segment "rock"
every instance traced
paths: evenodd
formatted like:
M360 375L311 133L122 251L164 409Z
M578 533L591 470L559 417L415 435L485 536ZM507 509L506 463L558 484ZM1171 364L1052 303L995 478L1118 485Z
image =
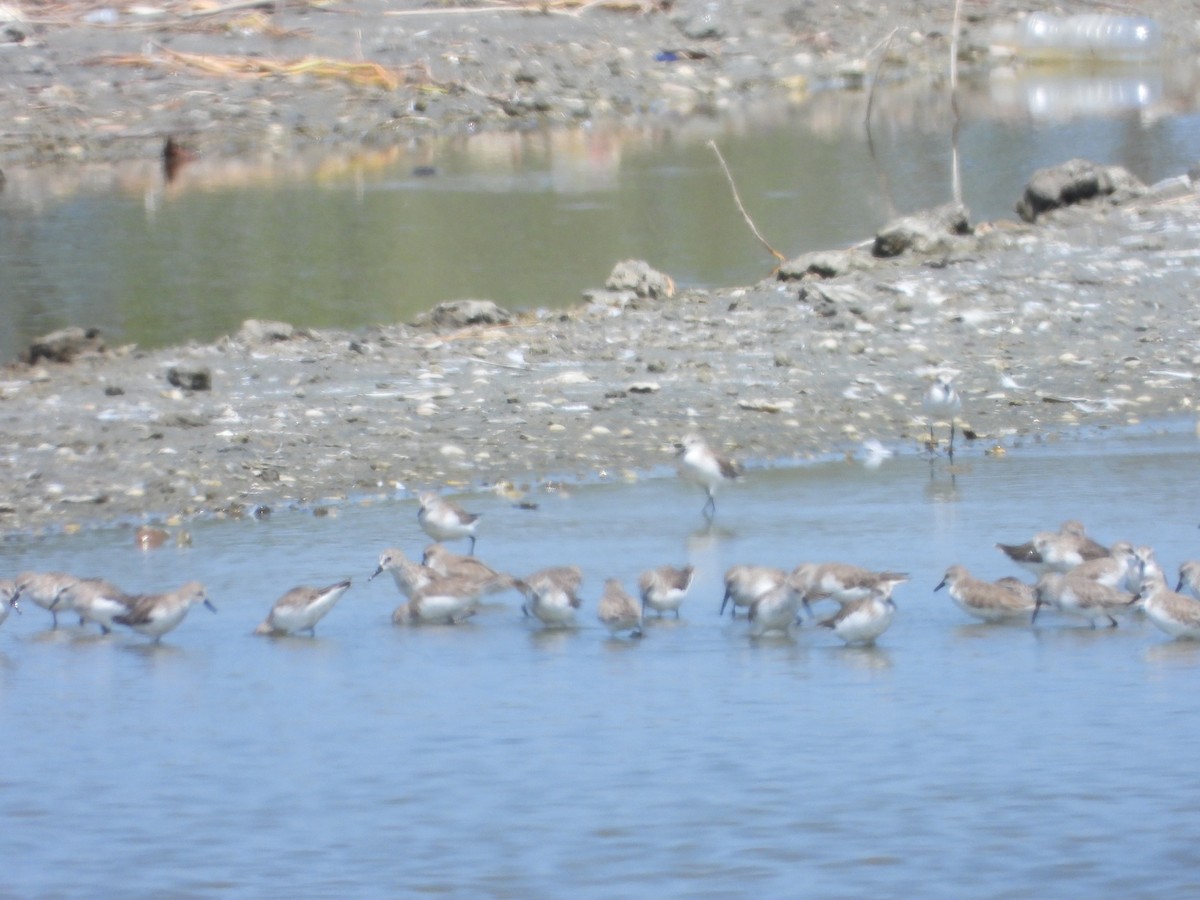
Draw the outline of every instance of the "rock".
M178 366L173 366L168 369L167 376L168 383L184 390L195 391L204 391L211 390L212 384L211 371L206 367L189 368Z
M952 203L898 219L890 223L877 233L872 252L875 257L896 257L906 252L921 253L934 253L947 251L953 247L954 238L972 233L966 208L959 204Z
M470 326L489 325L505 325L512 321L512 314L490 300L468 299L440 303L430 312L419 317L416 324L424 325L431 324L436 330L451 330Z
M626 260L616 264L605 284L605 288L610 291L618 291L633 290L638 297L669 298L675 294L675 285L671 277L654 269L646 261L636 260Z
M236 336L237 341L247 344L267 344L291 340L297 336L297 329L289 323L274 321L263 321L255 319L249 319L244 321Z
M870 306L872 301L870 296L860 289L847 285L838 285L815 283L801 287L797 297L800 301L809 304L820 316L829 317L837 315L843 309L861 317L864 310Z
M728 29L718 16L716 10L711 7L695 13L678 17L674 23L683 36L691 40L719 39L725 35Z
M833 278L857 270L868 268L872 265L870 258L852 250L818 251L805 253L781 265L777 276L780 281L798 280L813 275L823 278Z
M748 398L739 400L736 405L742 409L751 411L766 412L771 414L793 410L796 402L790 399L777 400L766 398Z
M149 526L139 526L135 532L134 539L135 547L144 551L154 549L163 545L169 537L169 533L162 529Z
M105 347L99 328L84 329L77 326L71 326L48 334L34 340L30 345L24 361L32 365L42 360L64 363L70 363L80 356L86 354L104 353Z
M1024 221L1033 222L1042 214L1057 208L1101 198L1118 202L1145 194L1146 189L1144 184L1121 166L1101 166L1084 159L1074 159L1060 165L1036 171L1014 209Z

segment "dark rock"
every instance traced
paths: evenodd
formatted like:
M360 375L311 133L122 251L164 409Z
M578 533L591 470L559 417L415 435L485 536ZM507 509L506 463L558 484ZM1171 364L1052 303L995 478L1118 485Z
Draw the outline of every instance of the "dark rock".
M781 265L776 276L782 281L798 280L811 275L823 278L833 278L856 270L868 268L872 265L871 258L852 250L816 251L803 254Z
M1039 170L1034 173L1015 209L1023 221L1034 222L1043 213L1062 207L1104 198L1116 202L1143 195L1146 189L1144 184L1122 167L1098 165L1087 160L1074 159L1060 165Z
M184 390L195 391L211 391L212 383L211 371L206 367L189 368L174 366L168 369L167 378L169 383Z
M36 339L30 345L24 360L32 365L42 360L64 363L70 363L80 356L86 354L102 353L106 350L98 328L84 329L75 325L51 333Z
M443 302L437 306L429 313L418 318L418 324L431 324L436 330L447 330L480 325L505 325L512 321L512 314L490 300L468 299Z
M872 252L875 257L895 257L907 252L923 254L945 252L954 246L955 238L972 234L967 211L961 204L947 204L942 206L898 219L890 223L877 233Z

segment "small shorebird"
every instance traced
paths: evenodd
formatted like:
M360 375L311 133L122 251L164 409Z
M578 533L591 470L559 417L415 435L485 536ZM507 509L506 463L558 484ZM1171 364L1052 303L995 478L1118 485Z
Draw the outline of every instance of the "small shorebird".
M423 492L419 496L418 522L427 535L435 541L442 541L470 538L470 554L474 553L476 537L474 532L480 518L478 514L470 513L454 502L443 498L433 492Z
M527 599L521 611L537 618L546 625L552 627L572 627L575 623L575 615L582 603L577 593L582 582L582 570L576 566L558 566L540 570L521 581L519 587Z
M1069 615L1087 620L1095 628L1097 619L1107 619L1111 628L1118 625L1112 613L1126 611L1137 601L1137 597L1100 583L1077 576L1073 573L1047 572L1040 577L1035 588L1035 604L1031 622L1036 620L1042 606L1052 606Z
M642 608L638 601L625 591L620 579L610 578L605 581L604 591L598 605L598 618L614 636L624 631L629 631L631 637L640 638L643 634L643 623Z
M131 597L131 606L128 612L113 616L113 622L127 626L140 633L154 637L155 643L160 643L162 635L176 627L185 617L191 605L201 603L215 613L216 608L207 597L204 586L197 581L187 583L176 590L158 594Z
M960 565L953 565L948 568L942 581L934 588L935 592L945 587L953 601L968 614L985 621L999 621L1029 614L1035 608L1035 598L1033 588L1010 576L995 582L987 582L973 577L966 568Z
M15 581L8 579L0 579L0 625L6 620L11 610L15 610L18 614L22 613L16 598L16 586Z
M1180 593L1185 587L1195 596L1200 596L1200 561L1193 560L1182 563L1179 569L1178 581L1175 590Z
M667 565L641 572L639 580L639 588L643 609L648 608L655 611L661 619L664 612L673 611L678 619L681 605L689 590L694 576L694 567L690 565L679 568Z
M848 645L870 646L889 626L893 619L896 607L890 594L872 594L870 596L847 603L832 617L821 622L820 627L830 628Z
M1175 638L1200 639L1200 601L1192 597L1170 590L1160 570L1152 569L1145 576L1140 587L1139 600L1148 617L1158 628Z
M1098 543L1088 536L1082 523L1075 520L1067 520L1057 532L1040 532L1025 544L1013 545L1000 543L996 545L1011 561L1039 575L1049 571L1066 572L1088 560L1111 556L1110 549Z
M795 568L787 580L800 595L803 606L811 612L810 604L822 600L833 600L842 605L865 599L873 595L890 597L896 586L907 581L909 577L906 573L886 571L879 572L842 562L806 563Z
M487 594L517 587L516 580L510 575L495 570L474 556L466 556L454 553L439 543L433 543L425 549L422 561L424 566L444 577L460 577L476 580Z
M783 569L771 567L746 564L736 564L727 570L724 577L725 591L718 615L723 615L726 605L732 603L731 614L735 617L739 606L750 607L753 602L770 591L784 585L788 576Z
M1110 547L1109 555L1085 560L1070 570L1072 575L1086 578L1119 590L1136 593L1140 585L1142 566L1131 543L1127 541L1118 541Z
M703 487L706 492L707 500L702 513L710 520L715 514L715 492L719 486L742 477L742 467L736 462L714 452L700 436L688 433L677 446L678 468L682 477Z
M277 635L305 631L315 636L315 624L329 612L351 585L351 579L346 580L321 588L302 586L292 588L277 600L265 619L256 629L255 634Z
M398 607L393 613L393 622L397 624L444 624L457 625L474 615L482 592L479 582L473 579L457 577L440 577L413 591L408 602Z
M390 572L397 587L406 597L411 597L413 592L439 577L439 573L422 564L409 560L401 548L389 548L381 552L376 570L367 578L368 582L384 572Z
M748 616L750 623L750 633L752 637L761 637L770 632L777 632L788 635L796 619L802 598L799 592L789 585L785 580L759 596L750 604Z
M61 593L78 579L65 573L53 572L40 573L36 572L25 572L19 574L15 580L15 592L11 600L26 599L52 613L53 620L52 628L57 628L57 604Z
M86 578L76 580L62 591L54 606L54 612L73 609L80 617L81 621L96 623L104 635L112 631L115 617L129 612L135 599L111 583L99 578Z
M950 427L950 434L948 456L953 462L955 431L955 419L962 407L961 398L954 386L949 375L942 373L937 375L926 391L922 399L922 410L929 423L930 432L929 445L932 450L936 450L937 444L934 434L934 421L949 419Z

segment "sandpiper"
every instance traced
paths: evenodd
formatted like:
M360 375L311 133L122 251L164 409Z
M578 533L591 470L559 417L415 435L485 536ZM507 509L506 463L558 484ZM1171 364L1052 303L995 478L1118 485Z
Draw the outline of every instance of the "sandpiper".
M800 593L803 606L809 610L812 603L822 600L833 600L842 605L865 599L873 595L890 597L896 586L907 581L909 577L906 573L887 571L876 571L841 562L807 563L797 566L788 577L788 582Z
M381 552L376 570L367 578L368 582L384 572L390 572L397 587L406 597L410 597L415 590L426 585L437 578L441 574L426 566L408 559L403 550L399 548L389 548Z
M265 619L256 629L255 634L277 635L303 631L315 636L315 624L331 610L351 585L351 580L347 579L322 588L306 586L294 587L281 596L275 603Z
M968 614L985 621L999 621L1030 614L1036 605L1033 588L1010 576L995 582L989 582L974 578L964 566L952 565L947 569L941 582L934 588L935 592L945 587L953 601Z
M10 579L0 579L0 625L6 620L11 610L15 610L19 615L21 612L19 605L16 599L16 584L14 580Z
M832 629L846 644L868 646L874 644L875 640L888 628L893 619L896 607L890 595L874 594L867 597L847 603L832 617L821 622L820 626Z
M677 446L678 464L680 475L687 480L697 483L706 490L707 500L702 513L710 520L715 514L715 493L718 487L741 477L743 470L739 463L714 452L700 436L688 433Z
M1175 638L1200 639L1200 600L1169 589L1161 571L1151 570L1145 576L1140 587L1139 600L1148 617L1158 628Z
M1136 601L1138 597L1118 590L1107 585L1077 576L1073 573L1047 572L1040 577L1035 588L1035 604L1031 621L1035 621L1042 606L1052 606L1069 615L1087 620L1095 628L1097 619L1107 619L1111 628L1118 625L1112 613L1127 611Z
M953 462L955 431L955 419L962 407L961 397L953 385L951 376L940 372L929 386L922 399L922 410L929 423L930 434L929 445L931 450L936 450L937 444L934 434L934 421L949 419L950 433L948 456Z
M771 632L778 632L787 635L796 619L802 598L800 594L787 583L785 577L784 581L763 593L752 602L749 609L750 633L752 637L760 637Z
M423 565L445 577L459 577L477 580L485 593L492 593L516 587L516 580L510 575L497 571L474 556L466 556L454 553L439 543L433 543L425 549L422 561Z
M1110 549L1098 543L1088 536L1082 523L1075 520L1067 520L1057 532L1039 532L1029 541L1019 545L997 543L997 547L1012 561L1039 575L1049 571L1066 572L1085 561L1111 556Z
M476 542L475 529L480 518L478 514L470 513L454 502L443 498L433 492L423 492L419 496L418 522L423 530L435 541L445 541L466 538L470 539L470 551L473 555Z
M191 605L201 603L215 613L216 609L207 596L203 585L198 582L192 581L173 591L150 595L140 595L132 598L131 608L125 613L114 616L112 622L127 626L140 633L154 637L154 643L160 643L162 636L177 626L185 617Z
M641 637L643 623L642 608L638 601L625 591L620 579L610 578L605 581L604 590L598 605L598 617L613 635L629 630L631 637Z
M57 628L57 606L60 594L78 579L68 574L57 572L25 572L19 574L15 580L16 590L11 600L28 599L37 605L51 612L53 619L53 628Z
M779 568L746 564L736 564L727 570L724 577L725 591L718 615L723 615L726 605L732 603L731 615L736 616L738 606L750 607L754 601L768 592L783 585L787 579L787 572Z
M1141 575L1141 565L1131 543L1127 541L1117 541L1110 549L1110 555L1085 560L1070 570L1071 574L1090 579L1121 591L1135 593L1140 585Z
M639 588L643 608L654 610L660 618L668 611L673 611L677 619L680 615L680 607L690 588L694 574L694 567L690 565L679 568L669 565L665 565L642 572L639 578Z
M474 615L482 592L481 584L475 579L456 577L440 577L414 590L408 602L398 607L393 613L393 622L397 624L442 624L457 625Z
M54 606L54 612L74 609L83 621L93 622L99 626L103 635L112 632L115 616L129 613L135 599L119 588L106 580L98 578L87 578L77 580L67 586L60 594Z
M577 593L582 582L582 570L576 566L558 566L540 570L520 581L519 587L526 597L526 602L522 607L522 611L537 618L546 625L552 627L572 627L575 623L575 615L582 602Z
M1180 592L1186 587L1193 595L1200 596L1200 560L1193 560L1182 563L1179 569L1178 579L1175 591Z

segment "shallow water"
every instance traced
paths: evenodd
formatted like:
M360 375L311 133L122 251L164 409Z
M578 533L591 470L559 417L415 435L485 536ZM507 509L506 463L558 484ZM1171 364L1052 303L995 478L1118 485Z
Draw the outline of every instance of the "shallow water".
M230 334L248 317L281 319L303 327L352 327L407 320L445 300L484 296L510 308L560 307L576 303L585 289L601 287L617 260L643 258L687 287L750 284L770 275L774 262L739 216L709 140L721 147L747 209L766 238L785 255L856 244L898 215L944 203L953 198L952 117L944 89L906 84L877 92L868 145L864 93L819 93L797 106L734 109L727 117L639 128L605 128L499 134L324 162L200 161L167 186L156 168L10 171L0 198L0 309L9 327L0 332L0 361L14 358L32 338L67 324L101 326L110 342L160 346ZM1125 166L1147 183L1184 172L1193 163L1200 129L1191 74L1132 67L1109 70L1025 70L964 88L958 144L962 195L976 222L1013 216L1012 209L1033 171L1077 156Z
M477 551L488 562L520 574L551 563L578 562L587 572L581 629L545 633L524 620L507 594L464 627L393 628L388 617L400 596L386 579L365 583L380 549L394 543L417 555L423 544L411 499L348 507L328 518L282 511L268 520L196 524L192 548L137 552L127 529L0 544L0 573L32 567L104 574L131 590L157 590L193 577L205 580L220 612L197 610L157 648L128 633L100 639L69 628L50 633L45 612L32 606L0 627L0 712L8 740L0 787L7 851L0 893L19 895L122 893L322 895L390 891L522 896L668 894L886 895L980 896L1181 894L1198 890L1200 805L1191 794L1200 643L1172 642L1141 618L1096 632L1047 613L1037 625L977 626L933 588L951 562L990 578L1017 573L992 546L1079 517L1099 539L1152 544L1167 571L1198 553L1194 495L1200 447L1191 426L1015 447L1003 458L965 448L953 478L944 459L894 458L875 471L838 461L797 469L758 469L721 496L714 528L702 529L702 494L671 477L535 495L537 510L519 510L495 495L465 496L464 505L485 514ZM721 573L735 561L788 565L825 558L909 571L894 624L874 649L846 649L827 631L806 627L789 639L749 640L744 622L718 618ZM634 579L645 566L687 560L699 569L680 621L653 622L642 642L609 639L593 621L602 578ZM326 584L348 575L356 584L309 638L266 639L249 634L273 599L294 583Z

